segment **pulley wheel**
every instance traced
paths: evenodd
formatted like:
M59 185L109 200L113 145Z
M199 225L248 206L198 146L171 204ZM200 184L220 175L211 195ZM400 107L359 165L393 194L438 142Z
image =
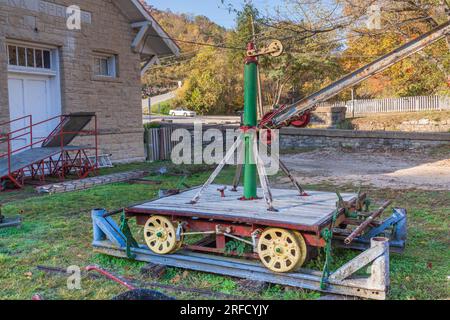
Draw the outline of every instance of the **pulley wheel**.
M148 246L154 253L161 254L168 254L173 252L177 250L179 244L176 240L176 227L174 223L165 217L161 216L152 216L146 221L144 228L144 238Z
M301 261L304 254L297 235L293 232L288 230L277 228L267 228L261 235L258 244L258 254L262 263L271 271L283 273L292 271L299 267L299 263L303 264L304 260Z

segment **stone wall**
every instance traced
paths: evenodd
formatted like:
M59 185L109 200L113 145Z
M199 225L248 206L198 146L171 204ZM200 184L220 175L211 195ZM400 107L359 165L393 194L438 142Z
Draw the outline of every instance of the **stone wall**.
M62 113L85 111L97 112L98 124L102 134L99 140L102 153L111 153L114 160L144 160L141 98L140 91L140 54L133 53L130 47L135 35L130 23L110 0L79 0L75 3L84 11L91 13L92 19L91 23L82 23L82 31L71 31L66 28L66 18L7 5L5 1L0 1L0 120L9 120L7 85L7 64L5 50L5 41L11 39L50 45L58 47L60 58ZM96 78L93 74L93 52L99 52L118 55L118 77L113 79ZM66 6L75 4L70 0L49 1Z
M289 127L280 130L280 149L313 148L344 148L374 150L403 150L425 148L446 145L448 145L450 150L450 133L423 133L375 131L359 131L328 129L302 129ZM236 130L239 126L227 125L204 125L203 131L210 129L218 129L223 132L226 130ZM192 131L194 125L184 124L177 124L173 125L167 124L162 125L177 128L183 128Z
M0 122L3 123L9 121L8 94L7 59L7 55L5 43L5 36L3 32L4 27L8 20L8 12L3 9L2 5L0 5ZM2 127L0 130L3 132L7 131L9 128Z
M363 149L388 149L405 150L431 147L443 145L448 145L450 151L450 134L444 133L420 133L398 132L392 132L337 130L285 128L281 130L280 147L282 149L318 147L344 148Z

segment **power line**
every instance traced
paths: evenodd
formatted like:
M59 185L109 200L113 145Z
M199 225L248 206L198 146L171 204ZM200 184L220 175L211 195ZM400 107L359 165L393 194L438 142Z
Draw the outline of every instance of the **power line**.
M247 49L246 48L232 47L234 46L219 45L193 41L177 39L169 37L162 36L156 35L148 34L148 36L165 39L171 40L177 42L185 43L190 44L204 46L212 47L221 49L238 50L243 51L247 51Z
M309 30L302 27L303 31L295 30L295 29L278 26L263 22L260 20L255 22L270 28L297 33L297 34L279 39L280 41L301 37L297 40L305 40L319 34L333 31L344 27L342 24L332 28L319 30ZM233 46L228 46L223 43L221 44L212 44L208 43L177 39L175 38L156 35L148 34L147 36L160 38L178 42L202 46L212 47L222 49L245 51L247 49ZM321 43L314 44L312 47L318 47L329 44L338 43L345 40L347 41L353 38L364 36L360 34L355 34L353 35L348 35L343 38L335 39ZM173 58L178 58L181 56L187 56L191 54L195 54L200 50L198 49L183 53L178 56L172 55L160 58L160 60L167 60ZM151 68L151 70L163 68L178 64L184 62L192 60L195 57L191 57L186 60L178 61L172 63ZM306 53L298 51L285 51L289 53L295 53L319 57L333 57L333 55L320 55L316 54ZM261 35L265 35L270 32L268 30L264 30L254 35L261 41L272 38L273 37L260 38ZM349 58L370 58L375 56L346 56ZM383 32L370 34L374 36L382 34ZM336 58L341 56L334 55Z
M185 52L184 52L178 55L179 56L173 55L165 56L159 59L160 63L162 61L166 62L165 61L172 59L178 59L187 56L191 55L196 54L201 50L199 49L194 50Z
M299 24L295 25L297 27L301 29L301 30L296 29L291 27L281 26L264 22L260 20L258 22L263 25L270 28L287 31L298 33L300 32L317 34L318 33L324 33L333 31L339 29L343 28L349 25L348 23L337 23L333 25L320 29L309 29ZM285 21L283 22L287 23L289 22Z
M293 53L297 54L301 56L309 57L313 57L332 58L377 58L381 56L377 55L357 55L337 54L330 54L310 53L306 53L298 51L292 50L290 51L285 51L288 53Z
M165 68L176 65L181 63L188 62L196 57L197 56L193 56L193 57L188 58L184 60L178 61L171 63L163 65L158 65L154 67L149 68L149 71L158 69Z
M203 46L213 47L221 49L238 50L242 50L246 51L247 49L228 46L217 44L211 44L205 43L186 40L177 39L169 37L160 36L148 34L146 38L150 36L150 37L154 37L172 40L172 41L176 41L186 43ZM195 55L187 59L180 61L176 61L172 63L164 65L160 65L155 67L152 67L148 70L152 70L159 69L169 67L174 65L192 60L201 49L194 50L182 53L179 55L171 55L160 58L160 62L162 60L164 61L173 58L177 59L178 58L189 55L193 54Z

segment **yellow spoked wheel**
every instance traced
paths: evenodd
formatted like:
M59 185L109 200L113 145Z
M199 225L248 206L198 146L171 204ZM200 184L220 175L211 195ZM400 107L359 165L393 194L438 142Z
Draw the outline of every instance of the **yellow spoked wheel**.
M144 228L144 238L148 246L154 253L161 254L168 254L173 252L179 249L181 241L176 241L176 225L171 221L165 217L161 216L152 216L146 221Z
M296 269L301 268L306 261L307 259L308 254L308 250L306 242L304 238L301 233L297 231L293 231L293 232L297 238L298 243L300 248L300 258L295 268Z
M261 261L269 270L282 273L291 271L297 269L302 257L302 249L297 236L294 232L288 230L276 228L269 228L262 233L258 243L258 253Z
M171 252L172 253L174 253L181 249L182 249L184 242L184 237L182 234L179 242L178 240L176 246ZM179 224L179 222L175 222L174 227L175 225L175 229L177 229Z

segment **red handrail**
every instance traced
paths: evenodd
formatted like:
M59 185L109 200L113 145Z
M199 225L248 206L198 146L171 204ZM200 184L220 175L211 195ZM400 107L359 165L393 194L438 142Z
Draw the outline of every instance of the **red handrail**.
M11 124L17 122L21 120L28 119L28 125L5 134L1 134L1 137L5 137L8 145L6 154L1 154L0 157L1 158L8 156L8 173L11 174L11 157L13 154L23 150L29 147L29 146L22 147L16 150L12 150L11 142L20 138L30 135L30 140L32 143L33 137L32 125L33 127L32 120L32 115L26 115L0 124L2 126L8 125L10 131L11 129ZM29 131L13 137L12 136L16 133L28 130L29 128ZM2 143L5 141L1 141L0 143Z
M22 120L26 118L30 118L30 120L32 116L31 115L27 115L25 116L11 120L0 124L0 126L2 126L16 122Z
M29 118L29 125L24 126L24 127L4 134L0 134L0 138L6 138L5 142L0 140L0 144L7 143L7 152L0 155L0 159L8 156L8 173L11 174L11 156L26 149L31 148L36 145L41 144L53 137L59 135L61 139L61 153L64 153L64 136L69 134L72 135L76 134L95 135L95 146L91 147L85 147L82 149L90 150L95 149L96 162L95 167L97 170L98 166L98 128L97 117L94 113L94 130L85 130L66 132L61 128L60 132L56 135L55 131L63 122L65 118L73 115L63 115L55 116L50 118L33 124L32 115L25 116L0 124L0 126L11 125L12 123ZM59 119L59 123L50 134L50 135L38 141L33 141L33 128L40 125L47 123L56 119ZM13 141L29 135L30 137L30 143L17 149L13 150L11 143ZM29 131L13 137L14 134L28 129Z

